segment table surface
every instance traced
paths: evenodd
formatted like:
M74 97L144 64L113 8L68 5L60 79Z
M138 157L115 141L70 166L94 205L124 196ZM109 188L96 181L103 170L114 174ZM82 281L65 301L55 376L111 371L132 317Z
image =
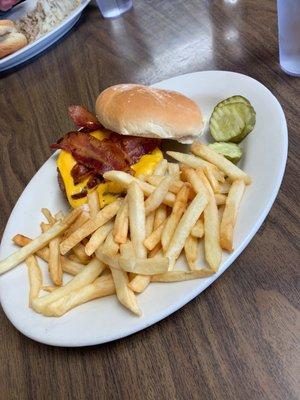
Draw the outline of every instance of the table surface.
M134 9L117 20L102 20L95 6L89 6L74 29L49 50L28 64L0 76L0 143L1 147L0 228L2 234L12 208L30 179L50 155L49 144L72 126L65 113L69 104L84 104L92 109L95 98L100 91L110 85L122 82L136 82L149 84L180 74L203 70L230 70L250 75L265 84L280 101L286 114L289 130L289 158L282 187L270 214L250 244L224 275L196 299L163 321L133 336L108 344L87 348L69 349L55 348L33 342L17 331L0 310L0 375L1 399L201 399L299 399L299 296L296 287L296 270L300 261L297 246L299 207L297 192L299 181L299 117L300 79L289 77L281 71L278 63L276 1L236 0L211 1L189 0L134 0Z

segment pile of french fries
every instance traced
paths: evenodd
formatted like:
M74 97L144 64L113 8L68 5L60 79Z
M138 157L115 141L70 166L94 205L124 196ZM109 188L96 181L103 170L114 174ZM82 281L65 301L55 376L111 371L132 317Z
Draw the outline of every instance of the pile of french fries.
M21 248L0 263L0 275L24 261L27 265L30 285L29 304L32 309L46 316L61 316L74 307L94 299L115 294L122 305L137 315L142 315L137 299L137 294L143 292L151 282L174 282L207 277L218 271L222 257L222 250L233 251L233 235L240 203L246 186L252 181L245 172L204 144L194 143L191 147L191 155L172 151L166 153L179 163L172 163L163 158L152 175L134 177L126 172L116 171L105 172L104 177L106 181L116 182L123 186L126 192L125 196L100 209L96 190L88 195L88 204L75 209L65 216L60 212L54 215L47 209L42 210L47 222L41 222L41 233L35 240L19 234L12 239ZM51 285L43 285L42 271L38 263L37 257L47 262ZM176 270L176 262L183 252L185 255L189 270ZM207 266L198 266L200 241L204 241L204 255ZM64 284L64 273L74 276ZM41 291L49 292L41 296Z

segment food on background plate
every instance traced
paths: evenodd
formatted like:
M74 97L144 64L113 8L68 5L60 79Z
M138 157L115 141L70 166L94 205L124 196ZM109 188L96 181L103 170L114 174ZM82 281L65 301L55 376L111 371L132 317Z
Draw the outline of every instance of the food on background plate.
M100 208L108 204L122 194L122 187L117 183L108 183L103 180L103 173L112 170L117 170L129 173L137 177L142 175L149 176L157 169L155 175L159 175L164 163L160 165L163 155L160 149L161 139L170 138L185 142L190 142L202 132L203 122L201 111L195 102L179 93L131 84L119 84L102 91L96 100L95 111L97 117L81 106L69 106L69 113L78 130L68 133L51 147L62 150L57 159L57 165L60 185L72 207L76 207L87 202L87 195L96 189L99 196Z
M47 208L40 210L48 222L41 222L42 233L33 240L18 233L13 239L14 243L22 248L0 262L0 275L25 261L28 269L29 283L29 306L35 311L45 316L59 317L75 307L88 301L115 293L120 303L135 315L141 315L137 295L145 290L151 282L178 282L193 279L207 278L217 272L221 264L222 250L232 251L234 230L242 197L246 187L252 181L248 175L209 145L194 142L190 148L191 154L169 151L168 155L180 163L169 162L158 148L161 141L156 137L166 123L160 109L154 106L157 101L169 111L178 112L177 93L149 90L139 85L117 85L100 94L96 103L97 118L81 106L73 106L68 110L79 130L69 133L52 147L61 149L57 162L58 168L65 185L78 176L71 172L75 165L75 171L85 168L83 180L66 188L68 200L74 208L67 216L60 211L53 215ZM91 178L98 183L88 189L80 199L80 204L73 204L68 197L78 184L87 184ZM144 101L153 104L152 125L148 123L150 113L143 119L143 108L136 107ZM101 184L105 186L105 190L115 186L115 195L105 202ZM49 282L45 282L37 257L48 263L47 274ZM176 140L191 139L191 129L180 132L176 130ZM189 265L185 271L178 267L177 261L183 253ZM198 265L201 251L206 259L206 265ZM123 101L114 103L115 91L121 95ZM130 111L123 111L128 105L128 99L134 106ZM142 124L146 124L146 138L142 134ZM132 136L136 125L140 136ZM73 162L69 164L60 161L65 157ZM202 116L198 126L200 134L202 124ZM199 245L201 240L204 244L202 251ZM74 276L69 280L64 274ZM117 132L107 130L113 127ZM40 292L48 292L41 297Z
M223 155L229 160L235 164L239 162L242 157L243 153L243 152L240 146L234 143L226 142L214 142L216 143L209 144L209 147L216 151L218 153Z
M0 20L0 59L26 46L28 42L26 36L22 33L19 32L14 22L10 20Z

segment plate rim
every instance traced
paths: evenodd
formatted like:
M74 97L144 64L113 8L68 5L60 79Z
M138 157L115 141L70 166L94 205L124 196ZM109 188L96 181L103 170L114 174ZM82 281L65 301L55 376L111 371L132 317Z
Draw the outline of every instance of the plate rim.
M257 80L247 75L231 71L213 70L200 71L174 76L155 83L149 86L157 87L160 85L178 78L182 78L190 76L194 76L205 73L212 74L219 73L232 74L248 78L254 81L268 91L275 101L280 112L280 119L283 123L282 128L284 132L283 137L284 146L282 150L282 156L280 162L279 170L273 190L267 204L259 216L259 217L239 246L238 250L234 251L222 265L222 270L213 275L210 279L199 292L199 286L192 290L179 302L174 303L164 309L163 311L148 319L146 324L141 328L128 329L120 335L117 334L108 336L103 340L96 339L87 341L74 341L70 344L63 343L63 340L57 341L45 338L37 337L19 327L17 327L10 315L6 313L6 308L3 304L2 291L0 291L0 302L6 316L15 328L27 337L35 341L48 345L60 347L83 347L103 344L124 338L147 328L164 319L180 309L208 288L212 284L227 270L240 255L250 242L259 229L269 213L274 203L279 191L283 179L287 161L288 149L288 130L285 115L281 105L276 97L267 87ZM2 253L2 243L8 229L9 222L17 207L26 189L46 162L55 157L56 152L47 159L30 180L25 187L12 210L5 227L0 245L0 256Z

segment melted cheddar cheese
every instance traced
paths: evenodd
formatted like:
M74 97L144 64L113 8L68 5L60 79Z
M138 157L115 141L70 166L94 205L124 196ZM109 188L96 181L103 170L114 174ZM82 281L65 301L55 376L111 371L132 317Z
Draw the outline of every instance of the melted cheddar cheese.
M61 150L57 160L57 167L61 175L65 187L67 199L70 204L73 208L77 207L87 202L87 196L77 199L72 198L72 195L79 193L85 188L89 178L88 178L76 185L75 186L71 175L71 171L76 162L71 153ZM131 168L134 172L134 176L144 175L148 175L152 174L156 166L163 158L162 152L157 148L151 153L142 156L138 163L131 166ZM96 188L88 189L88 193L94 190L97 190L99 198L99 203L101 208L111 203L124 191L121 185L111 182L99 184ZM91 133L90 134L100 140L108 136L106 133L98 130Z

